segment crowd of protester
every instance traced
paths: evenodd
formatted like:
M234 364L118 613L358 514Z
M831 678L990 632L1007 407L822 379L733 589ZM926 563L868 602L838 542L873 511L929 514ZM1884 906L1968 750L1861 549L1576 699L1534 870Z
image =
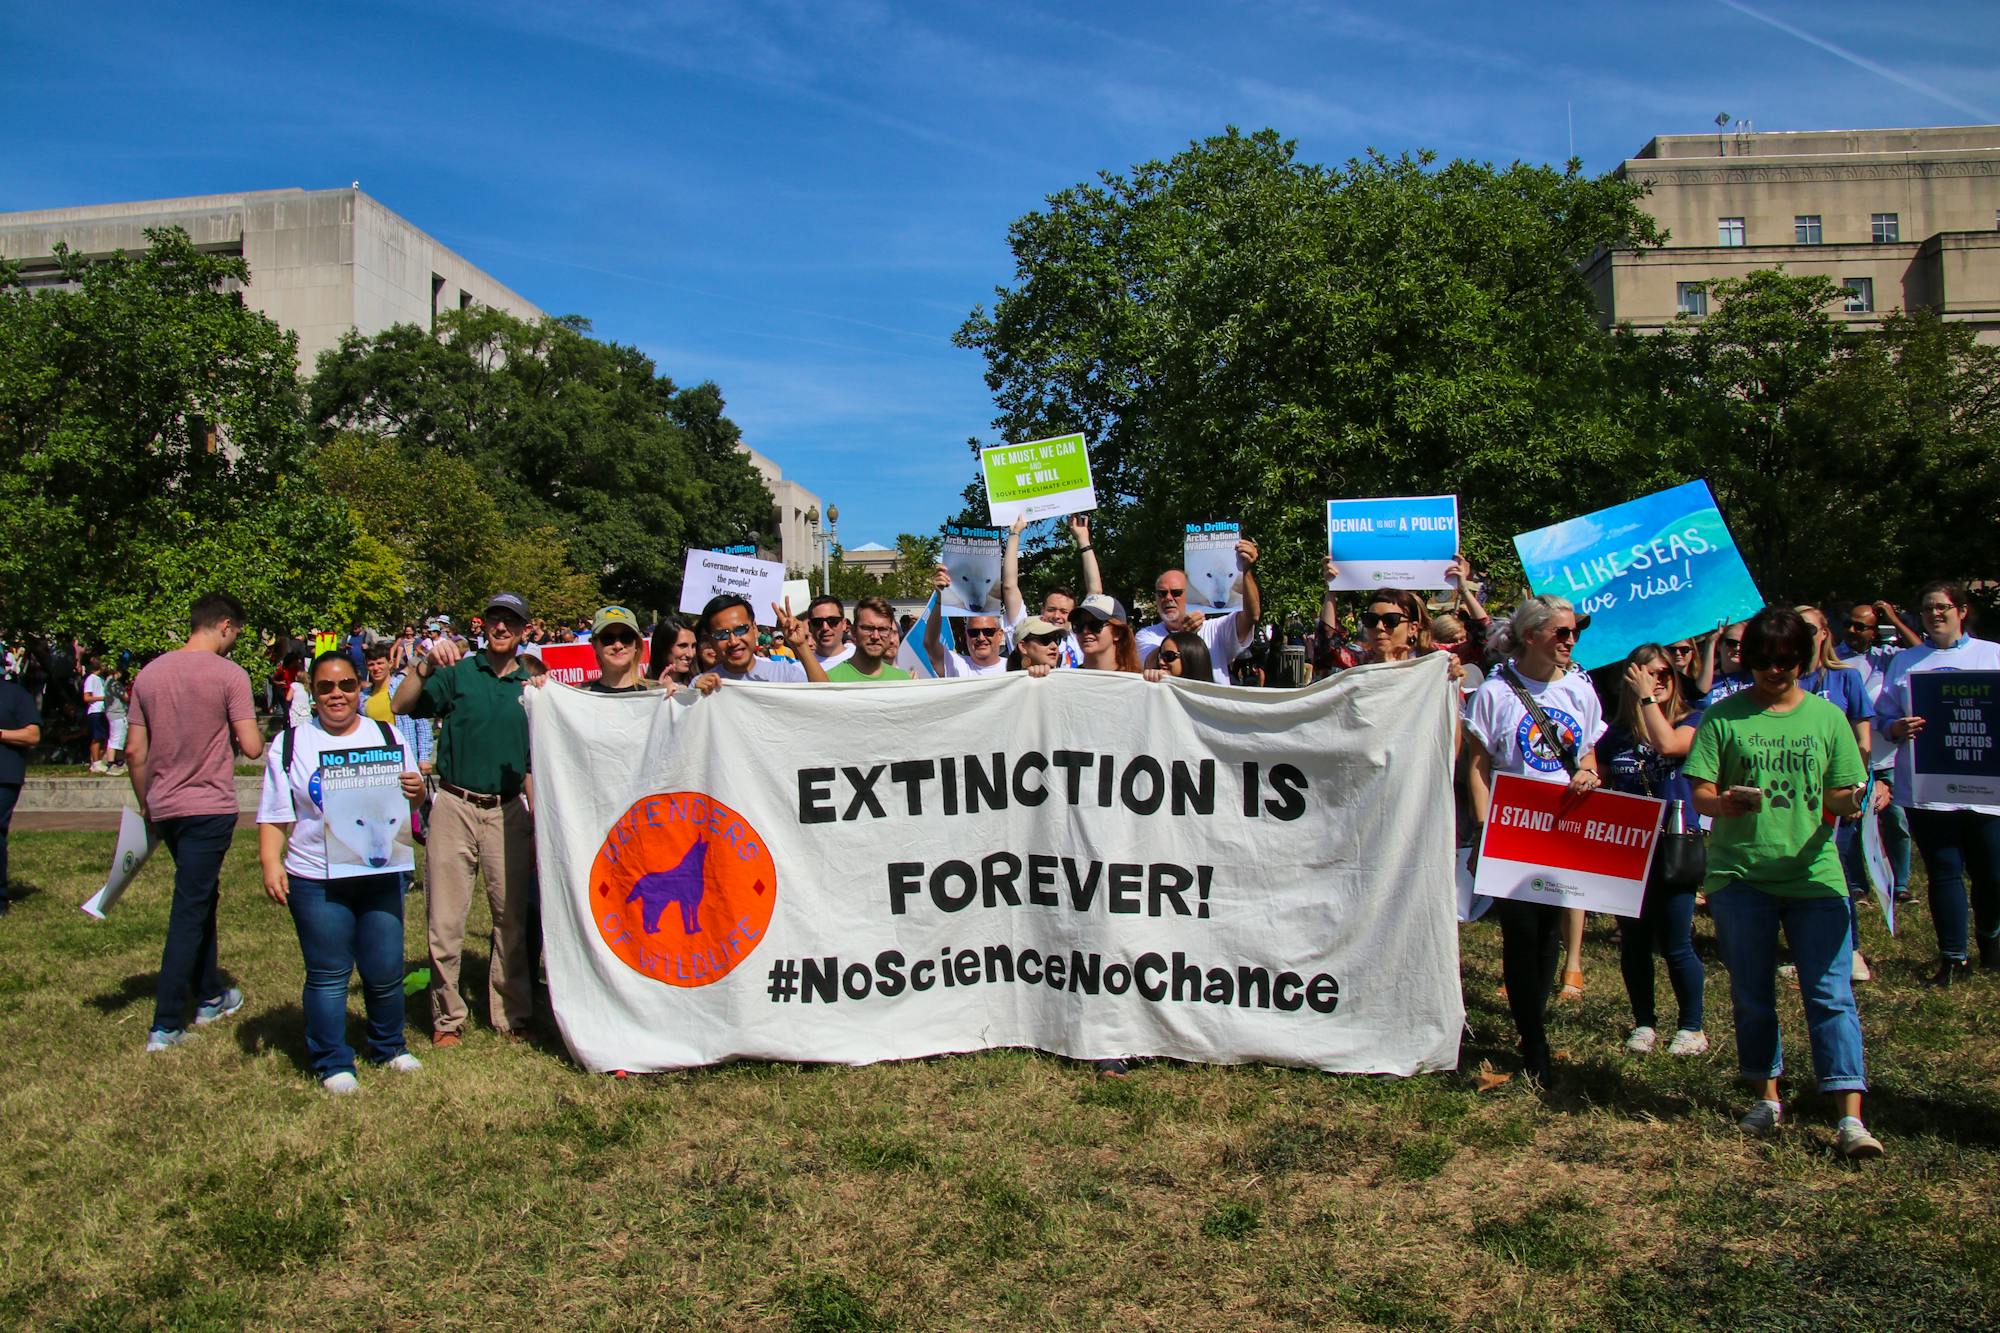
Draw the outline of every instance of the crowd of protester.
M259 725L249 676L227 658L246 625L243 607L220 593L195 603L185 645L144 664L68 646L42 654L8 649L0 695L0 888L6 884L5 829L31 750L63 735L87 746L92 772L123 772L175 863L175 889L147 1050L165 1050L244 1003L218 972L214 921L220 866L236 821L233 764L260 759L273 735L259 817L264 888L294 915L307 971L303 1001L314 1072L337 1094L360 1086L344 1030L348 976L358 967L367 1004L369 1061L402 1072L421 1067L403 1043L402 913L409 873L327 879L311 776L320 750L362 731L401 752L404 791L422 827L433 1049L457 1045L469 1016L459 985L469 903L483 881L492 924L487 1006L494 1029L517 1038L536 1021L539 937L525 687L552 685L538 655L547 645L589 644L597 665L589 691L711 694L735 682L846 683L1093 670L1240 685L1300 686L1356 665L1446 654L1459 718L1456 841L1473 858L1498 773L1662 799L1664 836L1637 917L1617 921L1619 964L1632 1015L1626 1049L1650 1056L1661 1042L1654 959L1664 960L1675 1007L1668 1057L1706 1054L1704 969L1693 924L1706 909L1729 977L1739 1071L1756 1095L1741 1126L1769 1132L1782 1118L1777 994L1781 930L1802 998L1818 1089L1838 1097L1840 1150L1861 1157L1882 1151L1859 1117L1866 1080L1854 986L1873 976L1860 950L1859 909L1867 898L1860 821L1877 820L1899 903L1908 903L1912 845L1925 865L1940 960L1930 982L1947 987L2000 964L2000 808L1916 806L1910 741L1926 720L1909 714L1903 682L1915 671L2000 669L2000 646L1971 637L1972 603L1958 584L1927 585L1909 617L1886 601L1767 607L1748 620L1670 644L1644 643L1593 676L1573 661L1591 619L1557 596L1523 596L1503 620L1489 612L1490 589L1460 560L1444 592L1327 593L1315 626L1262 626L1254 541L1238 541L1242 608L1208 616L1189 609L1187 574L1166 569L1150 585L1157 618L1144 626L1102 587L1087 519L1070 520L1085 586L1049 588L1031 614L1018 580L1019 522L1005 541L1000 615L901 617L884 599L817 597L800 613L720 595L697 618L647 624L620 605L551 629L515 593L497 593L461 628L445 614L383 634L361 626L273 640ZM1548 1007L1584 993L1584 913L1507 897L1491 905L1501 935L1503 987L1527 1077L1545 1086L1556 1076ZM1767 799L1772 753L1785 753L1790 800Z

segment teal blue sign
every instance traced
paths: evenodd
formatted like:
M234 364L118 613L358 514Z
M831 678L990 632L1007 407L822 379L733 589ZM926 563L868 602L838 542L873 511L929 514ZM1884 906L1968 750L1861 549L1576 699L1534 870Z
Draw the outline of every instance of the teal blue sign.
M1642 642L1668 643L1713 629L1719 624L1746 619L1764 604L1706 483L1699 480L1514 537L1514 542L1533 593L1563 596L1592 621L1577 643L1574 659L1586 670L1617 662Z

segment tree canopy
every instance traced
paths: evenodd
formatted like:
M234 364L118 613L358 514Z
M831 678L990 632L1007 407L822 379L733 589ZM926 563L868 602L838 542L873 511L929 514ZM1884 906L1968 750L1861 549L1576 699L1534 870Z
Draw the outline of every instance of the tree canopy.
M259 626L292 625L342 608L342 596L366 597L380 584L361 567L346 509L311 482L294 337L240 303L235 288L249 279L243 259L200 251L178 230L148 231L149 250L88 263L59 248L63 288L35 291L0 273L0 632L31 636L75 635L141 651L170 647L186 635L186 610L199 595L219 587L236 594Z
M569 566L608 596L639 608L675 606L687 548L751 541L773 544L771 497L745 455L716 385L679 389L639 350L590 338L587 322L574 316L525 321L497 310L474 308L440 315L436 333L403 324L373 336L350 334L322 356L311 384L310 417L321 439L335 440L344 432L392 437L409 484L448 474L458 495L468 481L491 497L503 529L562 541ZM449 535L425 542L424 573L444 578L441 589L465 587L459 573L449 571ZM489 567L482 529L460 536L478 573ZM414 528L362 508L364 524L400 527L408 540Z

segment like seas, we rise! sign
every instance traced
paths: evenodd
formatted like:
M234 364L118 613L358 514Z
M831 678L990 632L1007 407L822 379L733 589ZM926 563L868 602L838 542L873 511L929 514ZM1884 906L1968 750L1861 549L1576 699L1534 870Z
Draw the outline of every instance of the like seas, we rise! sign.
M1514 543L1534 594L1563 596L1592 621L1588 633L1578 639L1574 658L1586 671L1622 660L1634 647L1647 642L1669 643L1751 616L1764 603L1705 482L1699 480L1514 537Z

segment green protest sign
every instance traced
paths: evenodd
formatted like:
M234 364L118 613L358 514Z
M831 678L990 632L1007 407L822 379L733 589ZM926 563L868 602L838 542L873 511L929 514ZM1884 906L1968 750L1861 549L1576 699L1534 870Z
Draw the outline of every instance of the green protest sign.
M1085 437L1080 433L1043 440L998 445L981 450L981 462L994 527L1008 528L1018 514L1031 520L1061 514L1084 512L1097 508Z

